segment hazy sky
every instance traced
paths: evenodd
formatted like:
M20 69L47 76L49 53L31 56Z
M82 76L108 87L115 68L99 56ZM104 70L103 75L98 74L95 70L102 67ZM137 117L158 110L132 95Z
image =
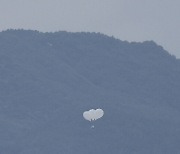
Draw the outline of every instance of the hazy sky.
M54 31L63 30L75 32L78 31L82 31L99 32L113 36L122 40L134 41L138 41L153 40L164 47L166 50L180 58L180 0L0 0L0 31L10 28L15 28L34 29L42 31Z

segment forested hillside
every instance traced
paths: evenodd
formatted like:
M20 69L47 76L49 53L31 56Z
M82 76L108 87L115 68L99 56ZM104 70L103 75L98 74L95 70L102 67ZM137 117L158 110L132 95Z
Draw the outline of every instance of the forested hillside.
M5 154L110 154L176 154L180 153L180 146L179 148L180 137L180 60L171 55L160 46L152 41L147 41L140 43L123 41L98 33L72 33L68 32L42 33L37 31L25 30L7 30L0 33L0 139L0 153ZM83 119L83 112L92 108L102 108L105 113L102 119L95 121L95 128L91 130L91 123Z

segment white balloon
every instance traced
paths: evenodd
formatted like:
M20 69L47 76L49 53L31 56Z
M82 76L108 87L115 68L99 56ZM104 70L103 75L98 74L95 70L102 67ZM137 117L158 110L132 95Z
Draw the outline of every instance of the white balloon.
M84 118L89 121L94 121L100 118L104 115L104 111L101 109L95 109L97 110L92 109L88 111L85 111L83 114L83 116Z

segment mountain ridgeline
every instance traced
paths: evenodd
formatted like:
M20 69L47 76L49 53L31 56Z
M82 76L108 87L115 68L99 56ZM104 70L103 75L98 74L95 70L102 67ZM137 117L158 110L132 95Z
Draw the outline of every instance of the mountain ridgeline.
M176 154L180 153L180 74L180 60L171 55L160 46L152 41L147 41L140 43L123 41L98 33L72 33L68 32L42 33L37 31L25 30L7 30L0 33L0 139L0 153L5 154L104 154ZM94 129L91 128L91 123L83 119L83 112L92 108L96 109L101 107L104 111L104 116L93 123Z

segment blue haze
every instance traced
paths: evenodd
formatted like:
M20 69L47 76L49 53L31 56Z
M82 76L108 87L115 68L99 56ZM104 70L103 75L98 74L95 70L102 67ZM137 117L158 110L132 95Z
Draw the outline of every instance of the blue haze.
M64 31L53 33L41 33L37 31L11 30L0 32L0 143L0 153L5 154L58 154L62 153L67 154L88 154L92 153L107 154L111 153L134 154L176 154L180 153L180 149L179 145L180 139L180 60L178 60L153 41L147 41L140 43L122 41L99 33L69 33ZM102 108L105 112L104 117L94 123L95 128L91 130L91 124L82 118L82 112L91 108Z

